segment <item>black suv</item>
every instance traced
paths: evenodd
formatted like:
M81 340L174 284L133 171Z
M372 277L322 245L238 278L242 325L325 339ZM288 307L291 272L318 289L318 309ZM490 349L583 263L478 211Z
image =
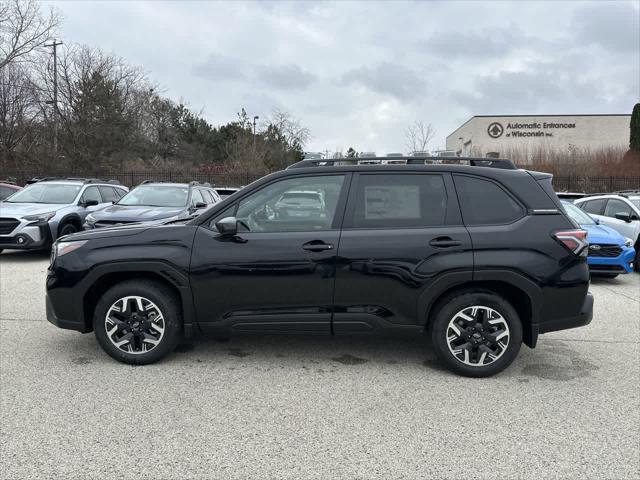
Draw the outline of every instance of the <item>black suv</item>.
M439 358L450 369L465 376L488 376L503 370L514 360L523 342L533 349L540 333L587 325L592 319L593 297L588 293L589 275L586 259L586 233L568 218L551 187L552 175L516 169L509 160L461 159L455 164L442 164L442 159L410 157L404 165L353 165L346 161L304 160L284 171L268 175L195 218L152 226L108 228L72 235L55 243L47 281L47 319L58 327L94 333L104 350L117 360L138 365L154 362L173 350L179 339L206 331L223 338L232 334L285 333L340 335L379 333L427 334ZM283 214L278 205L288 192L315 192L323 199L323 214L302 209L295 215Z

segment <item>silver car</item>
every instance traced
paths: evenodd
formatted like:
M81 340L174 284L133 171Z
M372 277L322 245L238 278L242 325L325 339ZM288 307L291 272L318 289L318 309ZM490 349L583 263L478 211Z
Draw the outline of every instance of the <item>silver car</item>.
M127 193L128 189L114 181L107 181L95 179L72 179L44 178L29 185L0 203L0 252L4 249L48 249L55 239L82 230L82 224L88 214L112 204Z

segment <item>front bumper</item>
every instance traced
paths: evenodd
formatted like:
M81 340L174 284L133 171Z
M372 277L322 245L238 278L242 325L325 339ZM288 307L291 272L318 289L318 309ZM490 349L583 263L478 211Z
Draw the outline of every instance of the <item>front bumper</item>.
M575 328L587 325L592 321L593 315L593 311L594 297L589 291L586 296L582 307L579 314L575 316L554 319L550 321L542 321L539 326L539 334Z
M74 330L78 331L82 333L86 333L90 331L85 323L86 322L70 319L64 319L57 316L53 306L52 300L47 292L45 299L46 309L46 316L48 321L54 325L60 328Z
M616 257L609 258L607 257L600 257L588 256L588 264L590 273L629 273L633 271L633 263L635 255L635 251L633 247L622 247L622 252Z
M45 249L49 248L52 242L52 235L48 224L36 225L38 224L22 224L17 227L8 235L0 235L0 249L13 249L34 250Z

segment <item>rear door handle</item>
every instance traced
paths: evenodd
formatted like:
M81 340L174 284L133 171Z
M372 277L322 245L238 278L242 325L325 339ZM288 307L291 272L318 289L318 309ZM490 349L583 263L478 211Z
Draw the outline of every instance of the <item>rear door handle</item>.
M317 252L333 249L333 245L324 242L319 240L315 240L306 243L302 245L303 249L308 251Z
M461 241L455 240L449 237L438 237L433 239L429 243L429 245L439 248L446 248L463 245Z

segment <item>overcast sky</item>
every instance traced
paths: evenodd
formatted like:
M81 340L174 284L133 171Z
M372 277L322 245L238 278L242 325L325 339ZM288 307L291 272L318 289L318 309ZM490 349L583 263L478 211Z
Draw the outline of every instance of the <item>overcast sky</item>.
M432 123L437 132L430 149L443 148L446 135L472 115L489 114L629 113L640 97L640 1L497 2L475 1L433 2L290 2L270 3L149 1L145 2L52 2L63 15L63 41L98 46L144 68L155 82L174 100L182 99L216 125L228 123L243 106L250 115L265 117L276 107L290 112L310 128L313 138L306 149L312 151L354 148L359 151L393 152L406 151L404 128L416 119Z

